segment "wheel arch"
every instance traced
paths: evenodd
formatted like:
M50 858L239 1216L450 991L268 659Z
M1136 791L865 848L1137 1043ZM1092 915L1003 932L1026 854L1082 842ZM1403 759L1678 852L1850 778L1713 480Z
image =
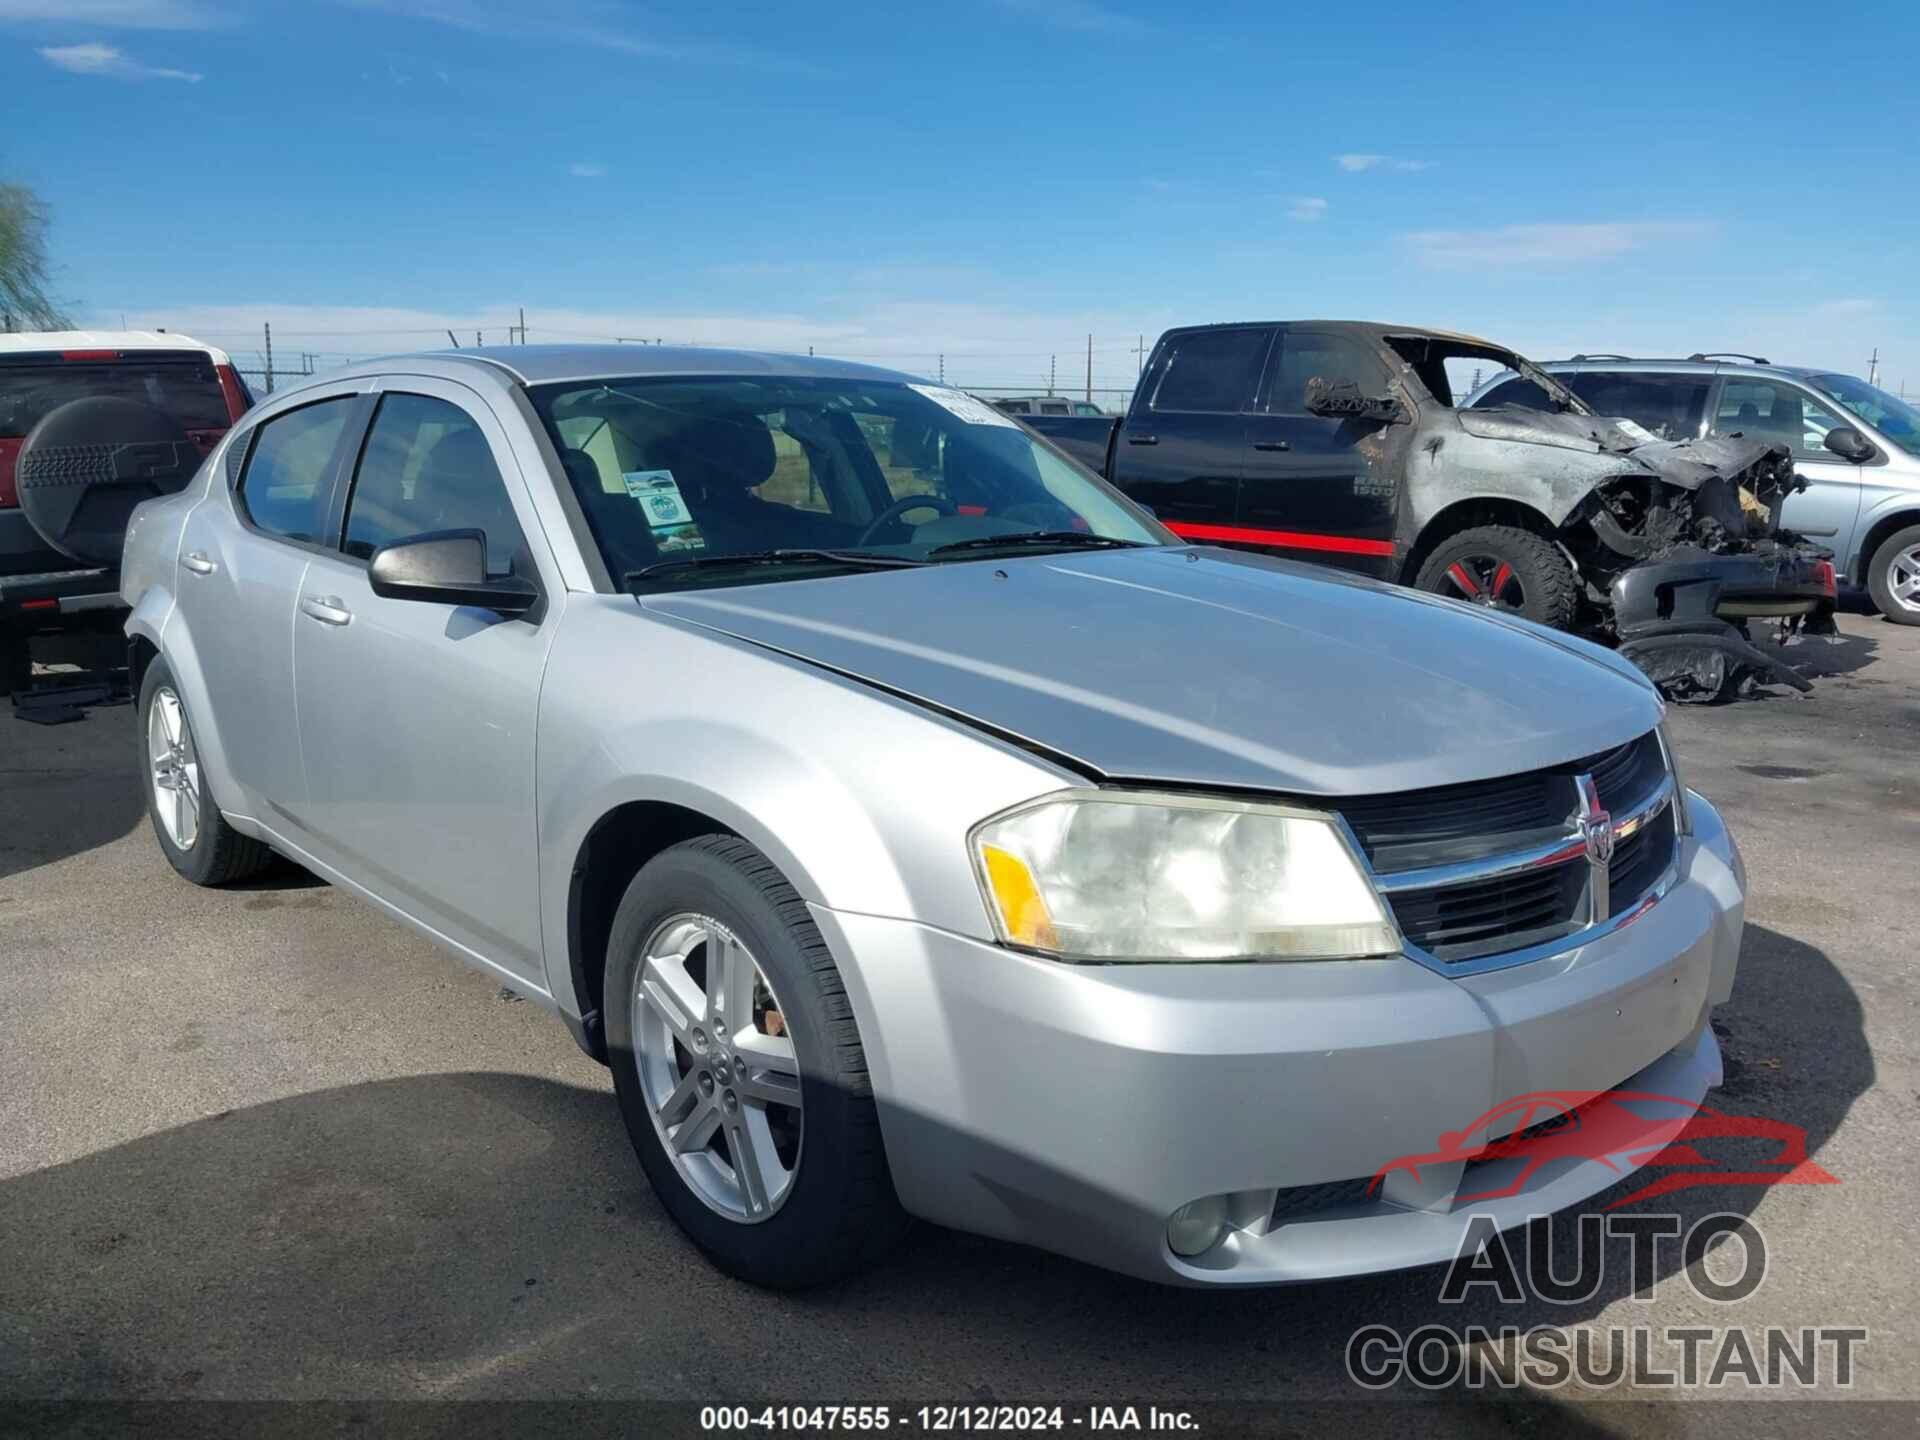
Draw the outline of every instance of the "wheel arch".
M591 825L574 855L567 895L566 938L569 973L574 991L575 1037L587 1053L604 1064L608 1059L602 1022L607 949L614 918L629 883L645 864L674 845L705 834L739 835L737 828L700 809L659 799L631 799L615 805Z
M1902 508L1891 510L1874 518L1851 561L1848 573L1852 582L1864 589L1868 583L1868 569L1879 548L1893 533L1913 525L1920 525L1920 509L1909 500Z
M1524 502L1506 496L1480 495L1455 501L1438 511L1427 521L1403 560L1397 579L1400 584L1412 584L1429 555L1449 538L1466 530L1487 525L1504 525L1524 529L1565 548L1555 525L1545 514Z

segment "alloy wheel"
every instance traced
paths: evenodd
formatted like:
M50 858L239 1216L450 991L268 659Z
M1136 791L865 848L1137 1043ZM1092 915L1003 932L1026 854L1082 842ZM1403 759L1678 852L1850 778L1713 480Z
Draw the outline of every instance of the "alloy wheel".
M734 932L710 916L688 912L673 915L656 927L644 946L634 990L634 1056L643 1096L664 1149L683 1181L709 1208L738 1223L758 1223L775 1213L792 1189L800 1159L802 1112L799 1066L783 1008L750 951Z
M169 685L155 689L149 709L147 735L154 803L161 825L176 848L184 852L192 849L200 832L200 772L189 723L177 693Z
M1496 556L1486 555L1468 555L1450 564L1444 572L1444 578L1450 591L1459 598L1489 607L1517 611L1524 610L1526 598L1524 589L1512 565Z
M1894 554L1888 563L1887 578L1887 590L1893 601L1905 611L1920 612L1920 545L1915 545Z

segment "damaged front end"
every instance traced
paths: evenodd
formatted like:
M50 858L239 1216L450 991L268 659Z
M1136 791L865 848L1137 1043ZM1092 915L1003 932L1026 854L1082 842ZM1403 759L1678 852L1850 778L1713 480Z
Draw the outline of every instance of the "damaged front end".
M1578 512L1591 538L1582 566L1607 582L1614 635L1622 653L1639 665L1670 699L1681 702L1713 701L1749 684L1779 681L1805 693L1812 688L1776 649L1755 644L1747 628L1755 618L1777 621L1785 635L1802 626L1831 631L1836 582L1829 554L1778 524L1785 497L1805 487L1786 446L1735 436L1666 442L1650 437L1625 452L1647 472L1603 482ZM1639 426L1608 422L1634 440Z

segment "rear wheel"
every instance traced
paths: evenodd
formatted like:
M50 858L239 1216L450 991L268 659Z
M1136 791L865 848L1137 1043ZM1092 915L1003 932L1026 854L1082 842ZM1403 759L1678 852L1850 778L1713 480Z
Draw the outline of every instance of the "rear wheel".
M1920 525L1905 528L1888 537L1876 550L1868 565L1868 587L1875 605L1888 620L1902 625L1920 625Z
M604 992L610 1060L623 1118L647 1175L666 1210L721 1269L742 1279L776 1288L799 1288L836 1279L871 1264L897 1237L906 1223L892 1187L858 1029L841 978L805 904L766 857L737 836L711 835L673 846L643 867L628 887L611 929Z
M1443 540L1424 561L1416 580L1416 588L1496 609L1505 610L1551 627L1565 629L1572 625L1577 612L1580 585L1571 563L1557 545L1531 532L1516 527L1495 525L1470 528Z
M197 885L215 886L246 878L265 868L273 859L271 848L229 826L214 803L184 703L165 661L155 658L144 675L139 696L140 736L149 812L160 847L175 870Z

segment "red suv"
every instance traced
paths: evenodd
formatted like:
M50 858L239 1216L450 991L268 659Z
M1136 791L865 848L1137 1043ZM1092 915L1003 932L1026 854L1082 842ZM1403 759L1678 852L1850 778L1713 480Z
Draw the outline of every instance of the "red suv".
M30 671L27 639L35 634L119 625L118 563L127 519L136 503L182 488L229 427L253 401L227 354L187 337L160 332L67 332L0 334L0 693L23 686Z

